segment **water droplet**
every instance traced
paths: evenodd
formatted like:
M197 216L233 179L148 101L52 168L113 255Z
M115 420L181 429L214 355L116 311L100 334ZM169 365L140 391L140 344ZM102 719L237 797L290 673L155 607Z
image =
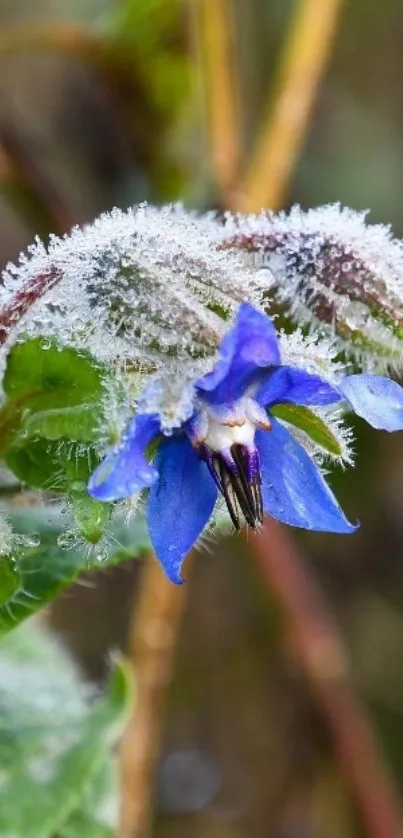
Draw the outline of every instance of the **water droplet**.
M77 538L75 533L71 531L67 531L61 534L57 539L57 544L61 549L66 550L70 549L75 546Z
M26 537L26 538L25 542L27 547L29 547L33 548L39 546L41 542L41 538L39 532L35 532Z

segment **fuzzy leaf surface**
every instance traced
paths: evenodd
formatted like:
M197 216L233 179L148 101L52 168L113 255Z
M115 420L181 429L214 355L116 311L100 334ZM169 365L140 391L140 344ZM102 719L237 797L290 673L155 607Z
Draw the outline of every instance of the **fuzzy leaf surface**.
M128 524L121 518L112 524L110 546L107 557L101 562L90 550L86 556L85 546L77 544L63 550L56 541L65 528L64 516L57 507L16 510L9 514L9 518L16 532L30 536L37 534L38 546L20 546L15 552L12 564L6 563L2 575L1 568L4 560L0 559L0 636L15 628L21 622L38 611L77 579L80 574L92 570L102 570L144 553L150 547L144 521L141 517L137 517Z
M110 750L126 719L132 695L131 685L125 667L116 666L106 695L91 706L85 700L73 667L61 648L39 629L29 623L2 641L0 650L0 834L17 838L54 838L69 820L86 805L86 800L109 758ZM90 830L87 834L98 834Z

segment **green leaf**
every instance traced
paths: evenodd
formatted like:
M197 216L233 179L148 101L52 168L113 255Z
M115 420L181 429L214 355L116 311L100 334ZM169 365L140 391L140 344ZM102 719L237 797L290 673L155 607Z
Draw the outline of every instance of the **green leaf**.
M0 556L0 606L7 602L17 593L21 586L21 575L13 558L9 556Z
M0 835L18 838L52 838L73 818L85 813L89 822L91 810L88 801L101 798L100 779L110 756L110 749L120 732L127 717L132 698L132 687L126 668L120 664L114 671L107 694L94 705L88 706L83 698L75 671L62 649L40 630L30 624L19 629L1 642L0 651ZM88 830L83 835L102 834Z
M8 449L5 458L6 464L19 479L30 486L49 491L66 493L73 482L79 481L86 484L91 473L99 461L93 447L87 446L67 440L50 441L42 438L35 440L23 440L21 444L15 444Z
M302 430L317 444L329 453L335 456L342 456L342 450L339 442L331 430L325 422L307 407L288 404L283 404L270 408L270 412L276 417L289 423Z
M9 353L3 383L3 389L9 399L22 401L32 411L58 408L96 402L101 397L105 368L95 361L89 354L70 348L62 348L46 339L37 338L15 345Z
M77 406L37 411L23 416L22 421L23 430L29 437L42 437L48 440L72 439L78 442L88 443L94 441L97 432L100 415L99 405L82 404Z
M0 429L1 447L4 452L11 446L23 447L30 443L30 437L39 437L50 441L67 439L78 442L91 442L96 438L102 418L102 399L106 382L111 380L109 368L95 361L89 354L70 348L61 348L54 342L38 338L15 345L9 353L3 383L6 400L0 411Z
M83 836L91 836L91 838L116 838L116 827L118 804L118 790L116 766L109 761L103 768L81 800L80 808L76 810L57 834L57 838L83 838Z
M110 546L107 557L101 562L95 552L86 552L84 544L79 544L77 538L62 537L66 524L62 511L56 507L49 508L17 509L9 511L8 516L16 532L30 536L33 532L38 533L38 546L21 546L15 553L15 575L11 581L7 576L8 596L6 587L1 589L0 606L0 636L13 629L22 621L36 612L77 579L80 574L89 570L101 570L142 554L149 549L149 541L143 517L137 517L128 524L122 517L114 520L110 526ZM63 540L66 546L62 548Z

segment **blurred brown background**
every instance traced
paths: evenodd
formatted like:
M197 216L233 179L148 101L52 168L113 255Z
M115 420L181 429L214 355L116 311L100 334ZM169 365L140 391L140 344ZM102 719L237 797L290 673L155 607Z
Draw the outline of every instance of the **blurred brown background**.
M195 4L168 0L0 0L0 263L15 259L37 233L62 232L116 205L126 206L145 199L156 202L178 199L198 208L226 205L209 155L208 100L200 66L200 39ZM196 558L171 690L156 795L155 836L225 838L347 838L361 835L361 828L331 747L323 719L285 644L283 625L274 596L269 596L241 538L233 538ZM331 482L350 519L363 522L360 531L351 538L301 534L296 535L336 614L351 653L354 681L366 702L398 785L403 790L403 435L378 434L357 421L357 469L334 475ZM390 222L397 235L403 235L403 50L403 5L401 0L346 0L301 158L288 191L287 202L311 206L336 200L355 208L371 208L371 220ZM296 4L290 0L232 0L232 53L239 83L242 159L245 167L274 86L275 70ZM58 600L49 619L62 632L82 664L84 675L98 680L104 677L109 649L125 643L132 594L140 572L139 563L94 577Z

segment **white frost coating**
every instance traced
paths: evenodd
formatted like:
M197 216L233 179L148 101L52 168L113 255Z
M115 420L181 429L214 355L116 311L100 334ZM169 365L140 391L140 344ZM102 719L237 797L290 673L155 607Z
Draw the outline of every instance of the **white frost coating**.
M99 359L149 364L155 367L173 357L203 357L214 352L226 325L216 311L219 306L231 315L242 299L257 303L261 300L260 281L246 265L241 254L225 252L216 248L221 236L221 225L210 215L199 217L175 205L157 208L145 205L125 211L114 209L83 228L75 228L64 238L51 237L47 250L38 239L20 259L19 266L8 265L3 274L3 286L0 290L0 309L11 304L17 293L35 278L55 269L62 278L29 308L21 320L10 329L8 346L22 334L54 336L62 343L87 348Z
M273 293L280 302L286 302L297 322L321 324L329 333L338 335L344 342L344 348L355 349L356 354L368 365L368 358L372 355L371 364L377 363L374 359L378 355L378 365L399 364L402 356L403 334L403 243L392 236L390 226L366 224L366 213L343 208L336 204L304 211L296 205L287 213L227 216L223 237L223 244L231 244L249 253L248 261L255 269L260 281L267 269L266 290Z
M164 377L156 376L150 380L138 401L138 413L158 414L161 422L161 429L167 435L171 434L174 430L181 427L194 413L195 390L191 379L187 382L185 370L177 370L177 374L168 373Z

